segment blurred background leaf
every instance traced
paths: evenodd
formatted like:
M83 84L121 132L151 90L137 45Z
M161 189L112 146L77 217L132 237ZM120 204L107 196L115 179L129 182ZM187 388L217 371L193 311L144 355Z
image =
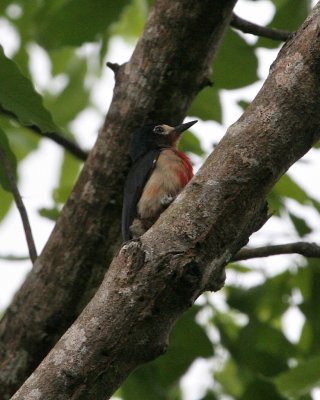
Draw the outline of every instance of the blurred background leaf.
M140 368L131 375L122 386L121 392L123 400L137 400L135 399L147 400L178 399L179 389L179 379L187 370L198 356L206 358L213 356L213 347L204 329L196 323L195 318L198 308L195 306L184 315L177 323L174 328L170 337L168 352L163 356L152 362Z
M306 18L310 11L310 0L274 0L272 1L276 9L273 20L268 24L268 27L281 29L285 29L293 32L296 31ZM280 42L268 40L264 38L260 38L257 43L257 46L260 47L273 48L278 46Z
M35 125L40 128L42 132L51 132L59 130L53 121L51 115L44 107L41 97L34 89L31 82L25 77L24 77L15 63L6 57L1 46L0 47L0 75L1 79L0 92L0 112L3 113L7 112L14 115L23 126L31 126Z
M212 80L217 88L230 89L235 89L252 84L258 80L257 74L258 60L254 50L254 46L248 44L235 30L229 30L218 53L216 60L213 66L213 71Z
M39 10L35 21L37 25L36 36L38 42L46 49L52 49L67 46L79 46L84 43L95 41L104 32L105 32L112 23L117 21L125 5L129 4L128 0L107 1L101 0L74 0L64 1L56 0L49 3L43 1L43 5Z
M16 178L17 161L15 156L11 149L8 139L4 131L0 130L0 147L3 158L1 153L0 155L0 184L5 191L11 192L11 187L10 177L8 177L8 169L9 167L9 172L13 174L13 178L17 179Z

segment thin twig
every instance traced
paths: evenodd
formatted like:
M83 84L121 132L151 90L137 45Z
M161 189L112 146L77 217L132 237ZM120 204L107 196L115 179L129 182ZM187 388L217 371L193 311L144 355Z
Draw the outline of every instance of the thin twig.
M237 261L271 256L283 254L290 254L294 253L302 255L306 257L316 258L320 258L320 246L315 243L299 242L285 244L265 246L257 248L243 248L233 257L232 261Z
M10 254L6 254L8 255L0 255L0 260L9 261L24 261L29 260L30 257L28 256L18 256Z
M30 126L27 127L39 135L50 139L64 148L79 159L85 162L88 156L88 153L82 149L74 142L61 135L60 133L54 132L42 132L38 126L34 125Z
M119 70L120 66L119 64L110 62L107 62L106 65L108 67L113 71L115 75L116 75Z
M0 162L1 162L12 193L14 197L17 207L21 217L23 225L30 256L32 262L34 263L37 257L37 253L35 245L32 234L31 228L28 217L27 212L16 184L14 175L11 164L3 148L0 146Z
M30 130L39 135L50 139L64 148L77 158L85 162L88 156L88 152L85 151L79 147L79 145L65 137L61 133L55 132L45 132L45 133L41 131L40 127L34 124L35 125L31 125L25 126ZM4 109L0 106L0 113L8 116L16 121L20 124L18 117L14 113Z
M275 40L284 41L288 40L294 33L286 30L271 28L264 27L253 23L241 18L235 14L233 14L232 19L230 25L237 29L238 29L245 33L249 33L254 35L263 37Z

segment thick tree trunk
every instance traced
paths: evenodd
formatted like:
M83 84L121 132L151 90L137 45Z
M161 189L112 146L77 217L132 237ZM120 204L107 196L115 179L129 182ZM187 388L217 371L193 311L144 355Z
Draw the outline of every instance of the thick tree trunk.
M249 235L263 224L267 217L265 203L266 196L277 180L296 161L320 138L320 5L319 4L297 35L283 47L264 86L254 101L237 123L230 127L226 135L196 176L173 204L161 216L155 225L139 240L126 243L114 259L100 288L94 297L76 321L14 397L13 400L40 399L103 399L111 395L132 370L141 364L158 356L166 350L171 327L184 310L205 290L217 289L223 280L223 269L230 259L248 239Z
M79 179L45 248L23 286L15 297L1 322L0 331L0 399L7 399L21 384L75 319L93 295L99 285L116 249L119 248L122 187L128 166L127 151L129 137L133 129L150 120L162 121L173 124L181 121L195 96L207 82L212 61L225 30L228 26L235 0L176 0L158 0L149 18L143 35L138 44L130 61L118 69L113 100L102 131L94 148L91 152Z

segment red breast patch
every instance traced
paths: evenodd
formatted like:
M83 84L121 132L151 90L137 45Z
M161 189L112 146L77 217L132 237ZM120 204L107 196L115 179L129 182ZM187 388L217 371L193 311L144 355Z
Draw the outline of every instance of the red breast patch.
M185 168L184 169L179 171L178 173L181 185L183 187L190 181L193 176L193 169L190 160L187 155L180 151L177 151L177 154L183 162Z

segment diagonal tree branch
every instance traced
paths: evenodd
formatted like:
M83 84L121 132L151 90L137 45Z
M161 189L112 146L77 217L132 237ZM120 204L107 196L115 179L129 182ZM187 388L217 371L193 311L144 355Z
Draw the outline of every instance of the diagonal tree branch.
M37 258L37 253L35 245L33 238L32 232L28 217L27 212L18 189L15 180L14 174L9 160L3 148L0 145L0 161L3 166L4 171L6 175L7 180L9 184L19 212L21 217L22 222L28 247L30 258L33 264Z
M268 38L274 40L285 41L289 39L294 33L286 30L271 28L264 27L248 21L240 17L233 13L232 19L230 25L239 30L245 33L249 33L254 35L263 37Z
M73 321L94 294L103 277L115 251L119 250L122 189L129 162L127 152L130 135L135 128L149 121L163 121L172 125L180 122L184 117L192 101L210 75L212 61L230 21L232 10L236 0L215 1L209 0L198 1L192 0L157 0L133 55L129 62L121 66L117 73L113 99L104 126L93 149L90 153L77 183L44 250L30 274L0 323L0 397L9 397L29 375Z
M239 251L236 255L232 257L232 261L237 261L246 260L254 258L259 258L272 256L276 255L287 254L292 254L294 253L302 255L306 257L315 258L320 258L320 246L315 243L299 242L290 243L277 245L271 245L255 248L244 248Z
M296 36L283 47L263 87L253 102L239 120L229 128L227 133L192 181L169 208L163 213L153 227L138 240L126 243L114 259L102 284L97 293L79 317L37 369L11 400L22 400L37 394L39 399L54 400L59 395L61 399L104 399L110 396L133 369L165 352L168 345L168 336L175 321L194 301L204 290L215 290L223 283L224 267L247 241L250 234L261 227L268 218L265 199L273 186L288 168L308 151L320 139L320 121L318 115L320 104L320 2Z

